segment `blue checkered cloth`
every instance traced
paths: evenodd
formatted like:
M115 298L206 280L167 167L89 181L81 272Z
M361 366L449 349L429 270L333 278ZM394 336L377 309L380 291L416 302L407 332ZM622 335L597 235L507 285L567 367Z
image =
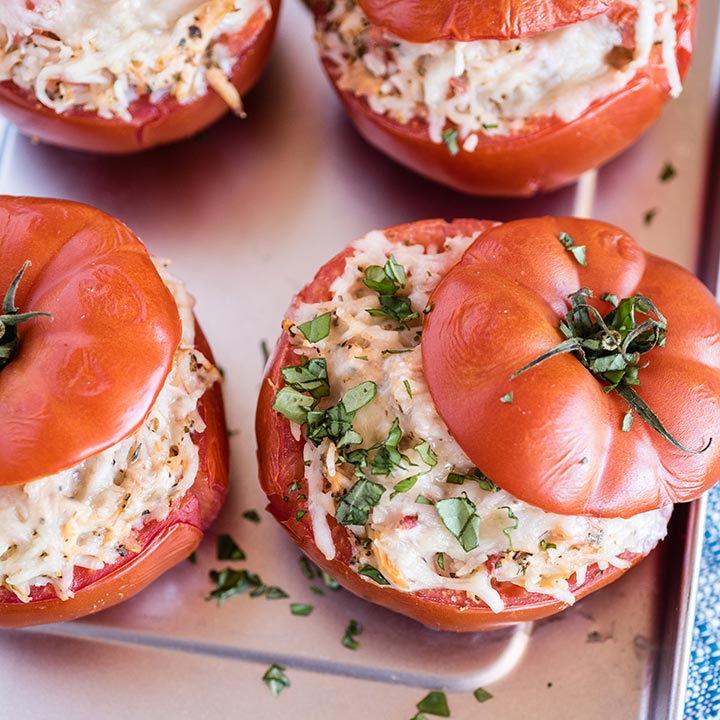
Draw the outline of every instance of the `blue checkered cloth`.
M697 606L692 645L685 709L685 720L717 720L720 716L720 484L710 492L700 573L700 580L697 598Z

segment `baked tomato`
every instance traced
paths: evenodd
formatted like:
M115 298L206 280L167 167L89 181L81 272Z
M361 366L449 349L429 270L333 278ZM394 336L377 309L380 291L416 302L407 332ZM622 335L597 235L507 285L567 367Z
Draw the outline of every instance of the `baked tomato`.
M0 392L3 404L0 491L0 628L67 620L108 607L138 592L165 570L188 556L220 509L228 483L228 450L221 392L210 349L192 314L192 300L180 282L156 265L135 235L124 225L94 208L66 201L0 197L0 245L5 261L0 272L0 286L16 288L6 295L2 313Z
M0 26L0 34L17 38L15 43L0 51L6 71L0 74L0 110L24 134L47 143L89 152L120 154L136 152L192 136L231 110L243 114L241 96L255 84L269 56L280 7L280 0L256 0L237 10L234 0L185 1L185 14L178 18L178 3L158 7L154 12L119 0L113 3L96 3L95 14L78 16L73 4L67 2L61 13L43 15L43 1L19 16L13 25ZM88 22L94 22L92 51L87 47ZM122 39L118 40L118 19L122 19Z
M318 37L323 65L353 123L368 142L400 163L429 178L470 194L520 196L561 187L619 154L656 120L669 97L678 95L691 58L697 2L681 3L674 16L668 8L657 14L654 0L576 3L550 2L533 14L537 2L505 2L498 14L486 4L473 4L480 9L466 13L464 4L403 2L381 3L370 0L356 4L349 1L316 6Z
M717 450L707 446L707 427L718 426L720 389L714 382L720 362L714 346L720 315L710 295L686 271L644 253L621 230L593 221L544 219L498 225L480 220L424 221L369 234L332 259L293 300L261 387L256 420L260 482L269 499L268 509L313 561L353 593L440 629L473 631L548 616L613 580L647 554L665 534L672 501L697 496L716 474ZM511 374L564 339L557 330L582 282L597 288L603 281L618 298L621 332L631 333L630 317L642 328L628 341L626 381L641 380L637 393L689 450L679 450L636 417L629 432L621 432L629 406L619 399L623 379L613 376L619 389L606 396L599 381L570 353L552 357L509 380ZM620 484L623 476L594 454L608 439L621 434L619 459L644 462L656 489L655 503L641 503ZM604 470L602 507L567 507L567 479L552 484L548 467L563 470L570 463L585 485L586 472ZM679 479L655 473L662 462L686 463ZM645 291L659 309L657 316L643 300L628 310L627 295ZM554 291L526 301L533 283ZM476 269L476 286L457 279L467 268ZM597 304L609 314L611 296Z

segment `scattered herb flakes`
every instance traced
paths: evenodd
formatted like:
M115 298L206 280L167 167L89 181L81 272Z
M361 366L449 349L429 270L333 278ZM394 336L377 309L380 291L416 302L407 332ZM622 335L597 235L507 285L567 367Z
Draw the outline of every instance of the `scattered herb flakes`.
M308 414L316 404L316 400L310 396L302 393L286 385L278 391L275 397L272 408L277 412L283 415L292 422L302 426L306 422Z
M434 303L429 303L422 311L424 315L428 315L433 309L434 305Z
M575 245L575 239L566 232L560 232L559 239L565 249L572 254L576 261L583 267L587 267L586 251L586 247L581 245L582 246Z
M272 664L267 670L263 676L262 680L269 688L273 696L277 697L284 689L290 686L290 681L285 674L285 668L276 664Z
M333 578L324 571L318 569L319 571L320 577L327 588L333 591L337 591L341 588L340 584Z
M430 444L427 440L422 440L414 449L426 465L431 468L437 466L438 459L436 454Z
M359 643L356 638L361 634L363 629L361 625L358 621L351 619L346 628L345 633L342 639L342 645L348 649L355 650L359 647Z
M659 178L660 182L667 182L674 178L677 174L677 171L673 164L669 162L666 162L663 167L660 173Z
M330 332L332 313L327 312L297 326L297 329L304 335L308 342L312 343L316 343L326 338Z
M476 700L481 703L485 702L493 698L493 695L483 688L477 688L473 693Z
M519 519L514 513L512 509L508 506L502 506L501 509L507 510L508 518L513 523L503 528L503 533L508 540L510 550L513 550L512 538L510 534L510 530L516 530L519 525Z
M545 551L549 549L556 549L557 547L556 543L548 542L541 538L538 544L539 548L541 551Z
M370 564L365 564L358 569L358 574L369 578L380 585L390 585L389 581L385 578L379 570Z
M217 535L216 549L217 547L216 556L218 560L226 560L241 561L246 559L246 555L243 551L229 534Z
M446 528L458 541L467 553L479 545L479 534L480 519L476 512L476 506L464 493L462 497L453 497L438 501L435 505L436 510Z
M418 711L441 717L450 717L450 711L445 693L438 691L432 691L416 705Z
M412 398L413 396L411 387L409 382L406 378L405 380L404 378L403 383L406 391L409 397Z
M446 483L461 485L467 480L477 482L481 489L487 492L497 492L501 489L478 469L474 468L471 473L465 474L454 473L449 473L446 479Z
M253 598L264 596L268 599L279 599L289 597L287 593L277 586L266 586L258 574L243 569L239 570L228 567L222 570L210 570L209 575L210 579L216 586L205 600L216 599L219 606L227 599L235 595L247 593Z
M445 570L444 554L443 552L440 552L436 553L436 562L438 567L443 571Z
M397 418L395 418L386 438L383 443L372 447L377 450L371 464L373 474L387 476L397 470L401 470L405 469L403 461L410 463L408 458L399 452L398 445L402 437L402 431Z
M459 151L459 147L458 138L459 136L457 128L447 128L442 133L442 139L450 154L453 156L457 155Z
M266 598L271 600L276 599L282 599L290 597L284 590L279 587L275 586L270 586L266 588L265 594Z
M197 556L196 551L194 551L187 557L187 561L191 563L192 564L197 564Z
M341 525L365 525L368 521L370 512L377 504L385 490L384 486L362 477L339 500L336 512L336 520Z
M513 401L513 394L512 390L501 397L500 400L501 403L511 404Z
M290 612L294 615L304 617L308 616L314 611L314 606L310 604L294 603L290 603Z
M659 211L659 209L655 207L649 209L645 212L643 216L643 220L644 224L649 226L652 222Z
M310 585L310 590L315 594L320 596L324 595L324 591L320 588L316 586L312 585L311 587Z
M307 514L307 510L297 510L295 514L295 518L296 522L300 522L305 515Z
M249 521L258 524L261 520L259 513L255 509L251 509L242 513L242 516Z
M313 399L318 400L330 394L326 362L325 358L315 358L311 359L303 358L301 364L296 366L288 366L281 369L281 374L286 385L301 393L307 392Z
M397 494L404 493L410 490L416 483L418 479L419 475L414 475L399 481L399 482L394 485L393 490L391 494L390 499L394 498Z
M314 574L313 567L309 560L305 557L301 557L299 560L299 564L302 572L308 579L313 579L315 575Z
M628 410L626 414L624 415L622 423L622 428L621 428L623 432L629 432L631 428L634 418L632 410Z
M366 309L367 313L374 317L388 317L399 322L401 326L407 328L410 321L418 319L420 314L413 312L410 299L404 296L398 296L397 292L405 287L407 279L405 268L397 262L392 254L383 267L375 265L368 267L365 271L364 284L370 289L378 293L380 308Z
M432 500L421 494L416 497L415 502L417 504L434 505L434 502Z

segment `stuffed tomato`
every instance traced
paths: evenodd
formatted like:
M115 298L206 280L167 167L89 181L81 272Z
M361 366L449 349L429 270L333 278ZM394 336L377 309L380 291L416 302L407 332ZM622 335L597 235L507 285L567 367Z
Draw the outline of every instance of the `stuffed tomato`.
M335 4L316 2L317 36L324 67L353 123L368 141L400 163L432 179L468 193L484 195L528 195L562 186L621 152L657 119L667 99L678 96L691 57L696 7L695 0L678 4L672 0L590 0L574 3L555 1L541 3L513 0L500 3L379 1L371 0L341 0Z
M547 616L622 575L664 537L673 502L695 498L718 478L720 451L711 439L720 427L720 313L710 293L684 269L645 253L620 229L595 221L549 218L500 224L472 220L419 222L370 233L329 262L293 300L262 386L256 417L260 482L269 499L269 510L312 560L354 593L437 628L472 631Z
M194 550L222 504L228 484L228 449L219 376L206 341L193 316L193 298L162 262L153 260L135 235L120 222L90 207L65 201L2 197L0 201L0 242L5 260L0 280L5 288L0 343L0 393L4 410L0 424L3 462L0 466L0 628L68 620L103 608L130 597Z
M61 146L98 153L130 153L188 137L208 126L229 110L243 116L242 95L256 82L269 55L280 5L279 0L167 0L148 5L127 0L37 0L32 3L14 0L0 11L0 110L27 136Z

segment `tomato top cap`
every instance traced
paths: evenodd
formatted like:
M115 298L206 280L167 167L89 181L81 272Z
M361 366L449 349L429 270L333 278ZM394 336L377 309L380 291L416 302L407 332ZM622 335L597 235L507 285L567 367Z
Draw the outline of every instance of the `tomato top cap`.
M20 311L48 312L53 318L39 317L18 326L19 348L14 359L0 371L0 485L20 484L62 471L109 447L135 431L146 418L170 370L182 334L178 308L142 243L126 226L99 210L73 202L32 198L0 197L0 287L7 288L26 259L30 261L17 290L16 303Z
M494 2L479 2L472 0L358 0L359 5L374 25L387 32L409 42L422 43L443 40L470 41L484 39L509 39L520 38L548 31L594 17L608 10L611 3L607 0L498 0Z
M524 501L553 513L627 517L678 501L694 500L720 477L720 309L711 294L693 275L674 264L644 252L625 232L607 223L569 218L544 218L511 222L484 231L438 285L429 299L433 309L425 320L422 345L424 369L433 401L446 424L472 462L498 485ZM608 318L619 300L643 295L661 315L667 330L637 364L637 386L630 375L612 390L612 370L601 376L590 371L572 348L518 372L568 339L561 326L580 290L587 288L592 319ZM626 385L641 398L681 447L675 445L643 419L644 411L630 408L624 389ZM643 301L636 304L634 321L639 324L656 315Z

